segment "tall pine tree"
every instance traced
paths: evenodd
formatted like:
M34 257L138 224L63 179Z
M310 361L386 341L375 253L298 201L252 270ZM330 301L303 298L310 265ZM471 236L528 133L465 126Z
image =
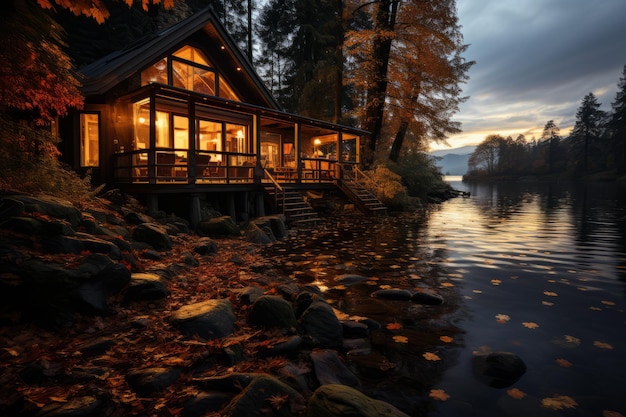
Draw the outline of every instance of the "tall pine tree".
M577 110L575 125L569 138L574 140L575 147L582 150L580 157L582 161L582 167L583 171L589 170L590 151L590 147L594 141L600 137L603 129L603 124L606 113L599 109L601 105L597 100L594 94L590 92L582 99L581 107Z
M612 111L607 126L609 133L615 160L615 165L620 172L626 172L626 66L624 66L623 72L618 84L618 90L615 99L612 104Z

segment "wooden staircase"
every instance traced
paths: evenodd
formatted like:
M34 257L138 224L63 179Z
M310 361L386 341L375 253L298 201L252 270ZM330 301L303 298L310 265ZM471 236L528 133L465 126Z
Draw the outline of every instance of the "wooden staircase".
M364 213L370 215L386 215L388 208L371 192L362 184L353 177L351 178L346 177L341 181L337 183L338 186L351 201Z
M293 227L314 227L320 219L317 214L298 189L295 189L283 186L284 187L265 187L266 194L270 195L275 203L275 207L276 211L285 215L287 225Z

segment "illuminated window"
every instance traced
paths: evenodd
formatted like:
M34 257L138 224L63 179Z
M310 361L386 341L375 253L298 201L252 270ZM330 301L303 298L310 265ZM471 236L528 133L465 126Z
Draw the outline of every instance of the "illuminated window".
M99 129L99 114L81 113L80 116L80 163L81 167L94 167L99 166L99 138L100 134Z
M222 123L213 122L204 120L199 120L198 137L198 144L197 146L199 150L214 151L222 151L222 146L221 140L222 132Z
M141 72L141 86L153 83L165 84L206 95L217 96L232 100L240 101L238 97L230 85L220 76L215 68L202 51L190 46L184 46L168 57L161 59Z

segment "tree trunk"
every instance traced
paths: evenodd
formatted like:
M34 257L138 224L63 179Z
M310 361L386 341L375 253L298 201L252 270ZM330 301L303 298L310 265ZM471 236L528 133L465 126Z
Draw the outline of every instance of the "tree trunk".
M406 133L408 126L408 121L402 120L395 136L389 156L389 160L393 162L397 162L399 158L401 150Z
M372 59L374 69L372 75L374 79L373 84L367 91L366 106L364 126L364 130L369 131L371 134L364 153L362 162L367 168L373 164L377 143L380 139L382 128L384 112L384 108L387 90L387 75L392 39L387 35L383 35L376 39ZM378 5L378 9L375 18L375 30L384 33L388 33L394 30L398 1L381 0Z
M335 98L333 119L334 123L341 123L342 119L342 108L343 86L344 57L343 52L343 46L345 39L345 34L343 14L343 0L337 0L338 24L338 30L336 36L336 57L337 61L335 67L336 72L335 89Z

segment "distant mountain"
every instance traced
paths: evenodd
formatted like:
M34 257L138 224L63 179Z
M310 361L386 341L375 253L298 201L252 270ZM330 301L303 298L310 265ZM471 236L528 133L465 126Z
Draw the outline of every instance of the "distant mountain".
M442 173L446 175L464 175L467 171L470 154L461 155L453 154L447 154L438 158L442 158L434 163L440 168Z
M431 155L440 158L435 164L440 168L442 173L446 175L464 175L467 171L467 164L470 156L474 151L476 147L474 146L467 146L459 148L440 150L431 152Z
M436 156L443 156L449 154L464 155L473 153L476 148L476 146L464 146L464 147L445 149L435 151L431 152L431 155Z

